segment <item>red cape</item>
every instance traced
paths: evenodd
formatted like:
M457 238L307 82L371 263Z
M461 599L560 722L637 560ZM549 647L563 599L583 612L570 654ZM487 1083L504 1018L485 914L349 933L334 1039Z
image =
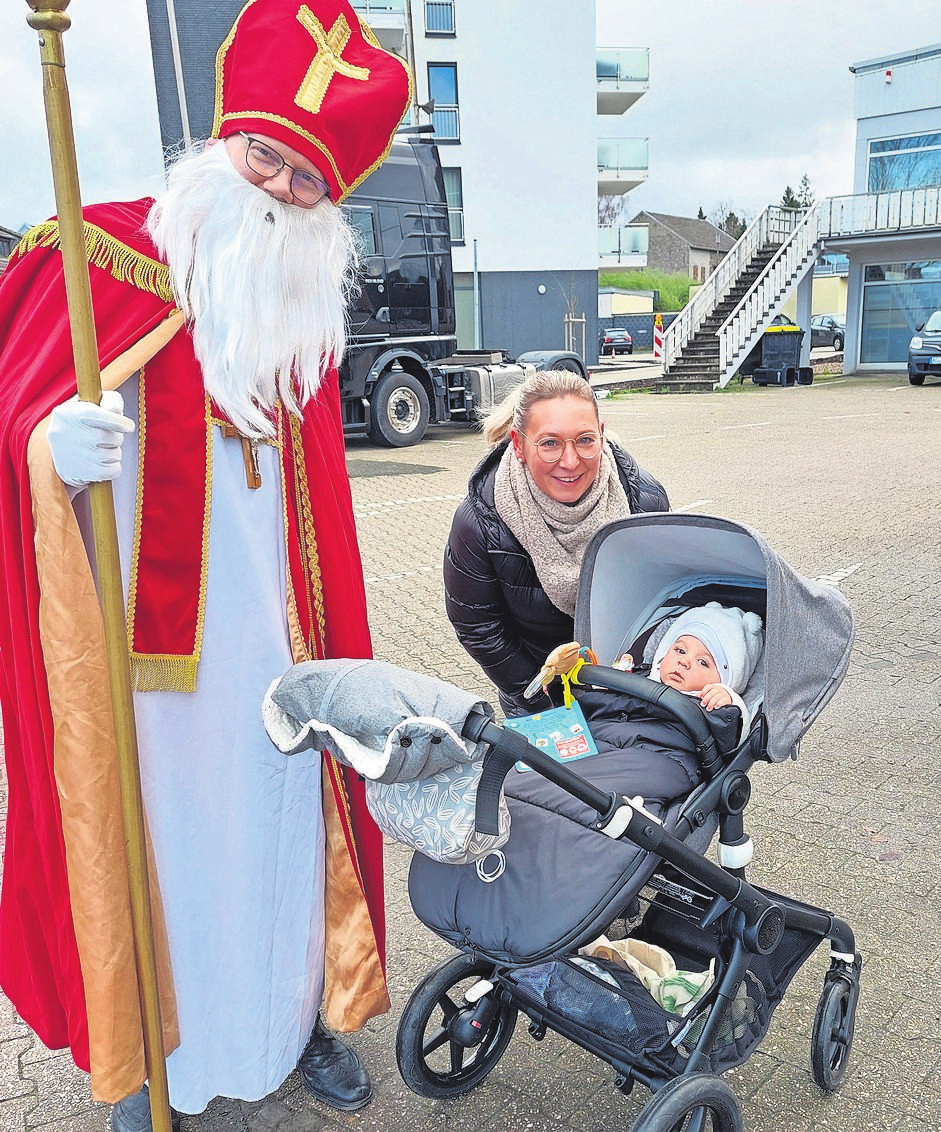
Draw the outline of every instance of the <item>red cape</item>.
M38 626L39 587L33 548L33 525L25 449L35 427L56 405L75 393L75 378L60 253L48 224L28 236L0 280L0 565L9 597L0 615L0 685L9 798L0 913L0 984L24 1019L50 1049L70 1046L77 1065L89 1069L87 1020L81 971L72 920L64 843L53 764L53 726ZM300 431L304 457L297 469L318 487L309 500L319 556L325 629L325 656L371 656L363 583L346 468L337 380L334 372L309 407ZM85 211L86 231L94 233L97 251L89 258L100 364L103 368L160 323L174 309L166 269L143 229L151 200L92 207ZM344 830L369 908L381 962L385 951L381 838L366 809L361 781L344 770L345 800L351 820ZM290 548L301 573L297 547ZM314 599L297 603L313 609Z

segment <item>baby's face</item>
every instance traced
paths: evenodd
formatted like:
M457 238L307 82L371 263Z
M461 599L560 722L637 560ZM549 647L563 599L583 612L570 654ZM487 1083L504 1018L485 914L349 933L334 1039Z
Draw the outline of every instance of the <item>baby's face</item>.
M709 684L722 682L712 654L698 638L688 635L683 635L678 638L668 650L660 664L659 675L661 683L671 686L681 691L694 692L702 691Z

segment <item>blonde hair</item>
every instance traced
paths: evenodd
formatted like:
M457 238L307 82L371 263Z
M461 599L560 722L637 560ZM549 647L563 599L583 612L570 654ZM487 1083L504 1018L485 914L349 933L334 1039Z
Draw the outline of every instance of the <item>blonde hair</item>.
M593 390L586 379L570 371L552 370L541 370L529 375L514 391L492 409L483 421L482 426L484 438L490 447L495 447L508 438L512 429L525 432L530 411L535 404L542 401L565 397L576 397L590 403L599 419L597 402Z

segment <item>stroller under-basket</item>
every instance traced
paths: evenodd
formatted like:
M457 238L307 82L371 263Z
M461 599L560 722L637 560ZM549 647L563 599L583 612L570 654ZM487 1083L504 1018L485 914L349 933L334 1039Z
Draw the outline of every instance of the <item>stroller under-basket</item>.
M609 753L562 765L478 708L467 711L462 734L487 750L475 796L478 834L497 838L464 864L446 864L415 852L409 874L409 895L417 917L461 952L434 969L414 991L400 1018L395 1049L400 1072L413 1091L435 1098L458 1096L482 1082L503 1056L522 1012L536 1041L552 1029L609 1064L623 1093L639 1081L654 1094L634 1125L635 1130L743 1128L737 1099L719 1074L744 1062L762 1038L794 974L824 939L830 940L830 958L811 1033L811 1067L817 1085L833 1091L844 1077L852 1043L861 965L851 927L833 914L749 883L746 874L753 850L744 822L753 764L794 757L801 738L840 684L848 665L853 620L839 592L799 576L753 531L725 519L676 514L634 516L599 533L586 556L576 609L576 635L600 660L579 670L578 684L638 696L688 729L701 767L701 781L686 798L650 801L619 780ZM662 621L711 600L759 613L765 626L764 654L743 697L752 709L752 725L734 750L720 751L698 705L673 689L609 667L624 650L639 658ZM658 1001L638 975L611 957L579 954L617 920L629 938L662 948L697 988L681 1008ZM704 854L717 830L716 861Z

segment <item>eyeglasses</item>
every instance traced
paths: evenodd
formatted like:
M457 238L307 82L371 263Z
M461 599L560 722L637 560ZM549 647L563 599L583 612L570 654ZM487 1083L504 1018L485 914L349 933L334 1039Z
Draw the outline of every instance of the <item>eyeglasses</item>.
M603 439L600 435L593 433L584 433L575 438L563 438L552 436L543 437L537 441L531 439L520 431L524 438L534 445L541 460L550 464L555 464L561 459L567 444L571 444L577 456L583 459L593 459L600 453Z
M240 131L240 135L247 141L245 161L249 169L266 180L278 176L284 167L291 170L290 192L296 200L308 205L315 205L329 195L329 185L312 174L289 165L278 153L265 143Z

